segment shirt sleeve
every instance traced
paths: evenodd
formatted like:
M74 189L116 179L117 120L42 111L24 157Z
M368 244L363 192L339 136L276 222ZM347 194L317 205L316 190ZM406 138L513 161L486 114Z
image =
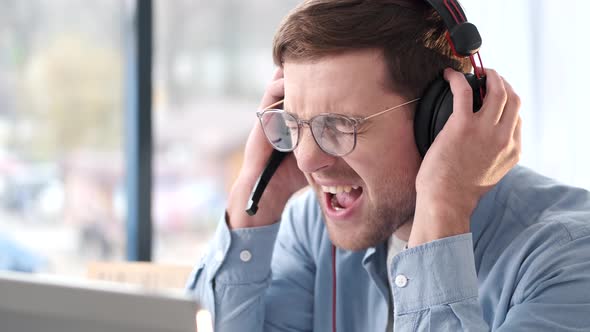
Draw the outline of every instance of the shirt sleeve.
M483 318L482 311L478 302L478 283L474 260L471 233L441 239L408 249L394 257L390 274L394 304L394 330L399 331L426 331L430 330L453 331L485 331L489 329Z
M279 227L279 222L268 226L230 230L224 217L220 222L214 237L209 246L208 251L197 266L188 286L194 293L200 304L212 314L216 331L235 331L239 330L262 331L262 320L264 316L264 294L270 282L271 274L270 264L275 240Z
M505 290L511 293L508 309L505 313L496 312L503 319L495 319L493 327L487 324L478 297L478 281L474 260L471 234L463 234L424 244L404 251L394 258L391 274L395 313L395 331L427 331L431 330L452 331L578 331L587 330L590 323L590 243L588 238L549 244L532 252L514 252L505 254L512 256L511 263L498 273L517 276L515 289Z
M215 331L311 331L313 303L314 271L312 261L302 239L298 237L296 224L302 224L302 205L297 208L287 208L283 214L279 227L278 222L269 226L243 229L229 230L225 218L221 221L207 254L197 266L187 287L193 291L200 304L210 311L214 319Z

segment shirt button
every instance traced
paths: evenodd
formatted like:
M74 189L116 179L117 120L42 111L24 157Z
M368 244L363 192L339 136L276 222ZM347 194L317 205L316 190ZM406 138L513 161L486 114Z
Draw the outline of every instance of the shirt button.
M217 262L221 262L223 260L224 256L223 251L221 250L217 250L214 257Z
M240 257L241 261L246 262L250 261L252 257L252 255L250 251L248 250L242 250L240 253Z
M406 276L402 274L398 275L397 275L395 279L395 285L400 288L403 288L407 286L408 280Z

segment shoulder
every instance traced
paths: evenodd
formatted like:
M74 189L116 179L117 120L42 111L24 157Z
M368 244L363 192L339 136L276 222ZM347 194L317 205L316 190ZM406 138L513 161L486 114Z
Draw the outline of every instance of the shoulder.
M562 253L571 253L570 259L580 262L590 260L590 193L584 189L567 186L524 167L517 166L487 195L483 198L472 219L472 230L474 238L474 248L480 269L483 273L497 265L529 268L544 266L552 262L554 267L566 262L565 260L557 261Z
M494 199L497 205L510 211L515 221L520 223L525 227L538 227L542 225L556 223L552 227L561 228L572 240L578 238L590 235L590 194L587 190L566 185L547 177L541 175L529 169L520 166L514 168L500 184Z

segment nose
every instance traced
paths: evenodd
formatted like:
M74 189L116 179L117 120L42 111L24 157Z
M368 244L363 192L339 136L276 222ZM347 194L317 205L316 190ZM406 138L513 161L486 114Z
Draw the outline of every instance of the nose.
M322 151L314 139L310 131L310 127L302 127L297 148L293 151L295 155L299 169L305 173L312 173L330 166L334 164L337 158Z

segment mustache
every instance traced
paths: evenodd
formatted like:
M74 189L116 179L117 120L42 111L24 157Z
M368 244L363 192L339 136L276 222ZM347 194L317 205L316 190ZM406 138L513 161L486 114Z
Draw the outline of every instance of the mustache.
M348 180L346 181L355 180L361 180L361 178L356 172L351 169L345 170L328 170L317 172L307 174L315 182L320 182L328 180Z

